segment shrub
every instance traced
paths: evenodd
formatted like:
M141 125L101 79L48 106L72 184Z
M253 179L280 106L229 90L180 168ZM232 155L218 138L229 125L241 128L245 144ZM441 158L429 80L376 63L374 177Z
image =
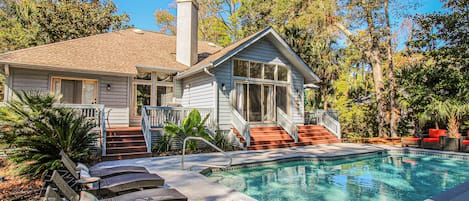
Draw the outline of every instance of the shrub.
M9 158L21 167L18 170L21 175L29 176L35 178L39 177L49 169L57 169L62 166L59 153L63 149L72 159L81 161L86 160L89 156L89 150L95 145L98 134L90 131L97 126L95 122L86 119L71 109L53 106L59 100L52 95L42 94L38 92L15 92L17 99L6 104L8 110L0 110L0 123L3 127L10 128L1 131L3 135L12 137L10 143L17 148L13 152L9 154Z
M156 142L153 146L152 151L156 153L162 153L170 151L172 147L173 138L169 135L167 134L163 134L159 136L159 137L156 141Z
M219 131L216 132L216 133L210 141L215 145L221 149L225 151L229 151L233 150L233 146L230 142L226 135Z
M181 127L173 123L168 123L164 128L164 133L170 136L178 139L182 142L185 138L190 136L199 137L209 140L212 138L206 131L204 125L210 115L208 113L203 120L198 110L193 109L189 114L183 121ZM198 150L198 145L197 141L192 140L187 142L187 149L193 151Z

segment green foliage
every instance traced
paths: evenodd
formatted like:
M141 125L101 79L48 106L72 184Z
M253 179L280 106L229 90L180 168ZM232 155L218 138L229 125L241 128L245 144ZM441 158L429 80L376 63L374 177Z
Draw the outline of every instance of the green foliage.
M453 99L448 99L444 101L440 101L436 100L428 107L432 110L435 111L438 116L442 119L446 120L448 127L448 136L454 138L459 138L460 136L459 130L460 122L465 115L469 113L469 103L466 101L460 101Z
M156 10L154 14L155 20L159 28L159 32L161 33L173 35L176 35L176 16L175 16L168 11L170 10Z
M193 109L189 114L183 121L181 127L173 123L168 123L164 128L164 133L168 135L181 141L190 136L199 137L209 140L212 138L206 131L204 125L208 118L209 118L209 114L206 115L204 119L201 119L201 116L198 110ZM187 141L187 149L193 151L197 150L198 146L197 141Z
M167 134L163 134L159 136L159 137L156 141L156 142L153 146L152 151L156 153L162 153L170 151L172 147L173 137Z
M66 0L49 1L47 0L24 0L20 1L14 0L5 0L0 3L0 52L7 51L67 40L103 33L114 30L118 30L126 27L125 23L129 20L127 14L117 14L117 8L112 1Z
M61 167L59 151L63 150L74 160L83 161L87 159L90 149L96 144L97 134L90 131L96 126L95 122L86 119L72 110L67 108L57 107L52 105L58 101L53 95L44 95L38 92L27 92L15 93L17 99L7 104L7 110L0 110L0 125L6 129L2 129L0 134L12 137L7 141L17 148L8 157L20 166L18 170L20 174L32 177L39 177L48 170L53 169L57 169Z
M225 135L221 132L217 131L216 133L210 141L212 143L221 149L225 151L229 151L233 150L233 146L230 142L226 135Z

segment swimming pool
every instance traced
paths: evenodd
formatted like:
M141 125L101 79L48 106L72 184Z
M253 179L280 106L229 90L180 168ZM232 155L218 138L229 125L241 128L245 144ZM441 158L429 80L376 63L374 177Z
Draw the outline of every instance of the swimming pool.
M301 159L295 161L281 162L253 167L234 168L226 171L213 171L205 175L216 180L222 184L237 190L261 201L282 200L388 200L424 200L464 182L469 180L469 162L466 160L450 158L444 158L432 155L414 154L381 154L371 156L331 161L316 161Z

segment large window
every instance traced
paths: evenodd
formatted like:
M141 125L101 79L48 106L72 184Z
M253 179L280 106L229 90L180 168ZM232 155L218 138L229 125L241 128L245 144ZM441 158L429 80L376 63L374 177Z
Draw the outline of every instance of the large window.
M175 74L162 72L141 71L137 73L139 74L133 79L132 96L132 109L131 114L135 117L141 116L141 110L143 106L167 106L173 103L174 94L173 91L173 78Z
M288 82L290 80L288 79L289 71L286 66L269 64L257 62L243 60L235 59L233 67L233 75L239 77L240 77L269 80L276 81Z
M97 104L98 84L97 80L92 79L70 78L56 77L52 77L52 84L51 91L57 95L62 95L62 103L75 104Z

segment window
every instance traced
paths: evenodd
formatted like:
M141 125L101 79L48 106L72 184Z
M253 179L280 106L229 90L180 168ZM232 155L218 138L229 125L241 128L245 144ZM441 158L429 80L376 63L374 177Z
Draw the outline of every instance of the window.
M60 94L62 98L61 102L71 104L97 104L97 93L98 88L97 84L98 84L97 80L86 79L72 78L68 78L52 77L52 86L51 91L57 95Z
M288 80L289 69L285 66L270 64L266 64L257 62L253 62L234 59L233 76L257 79L261 79L287 82Z
M263 65L260 63L250 62L250 66L249 77L252 78L260 78L258 79L262 78L262 69Z
M157 97L157 106L168 106L168 104L173 102L173 87L167 86L157 86L157 93L156 91Z
M264 67L264 79L273 80L275 80L275 70L276 66L274 65L265 64Z
M277 80L280 81L288 81L288 71L287 67L283 66L278 66L278 71L277 69L278 76Z
M247 77L248 77L249 67L249 62L245 61L238 60L234 60L234 76Z
M138 72L137 76L133 79L144 80L151 80L151 72Z

